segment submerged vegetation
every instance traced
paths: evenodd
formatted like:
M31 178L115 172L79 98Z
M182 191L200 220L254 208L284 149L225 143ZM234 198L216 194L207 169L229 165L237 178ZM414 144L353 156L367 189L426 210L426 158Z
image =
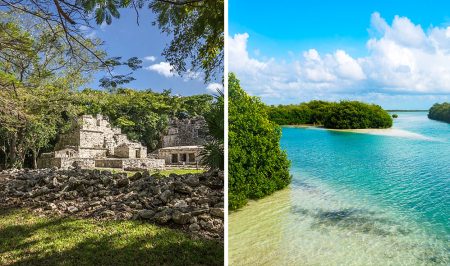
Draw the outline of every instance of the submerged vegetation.
M437 103L435 104L429 109L428 118L435 120L441 121L445 122L450 123L450 103L445 102L441 104Z
M357 101L350 101L330 102L313 100L309 102L296 105L281 105L268 107L269 116L271 120L280 125L289 125L308 124L321 125L327 128L338 129L382 128L388 128L392 126L392 119L390 115L378 105L364 103Z
M229 179L229 192L228 194L229 208L233 210L242 207L246 203L248 199L257 199L270 194L289 185L291 178L289 171L290 162L288 161L286 153L280 149L281 128L269 120L265 106L258 98L247 95L245 91L240 87L239 81L232 72L229 76Z

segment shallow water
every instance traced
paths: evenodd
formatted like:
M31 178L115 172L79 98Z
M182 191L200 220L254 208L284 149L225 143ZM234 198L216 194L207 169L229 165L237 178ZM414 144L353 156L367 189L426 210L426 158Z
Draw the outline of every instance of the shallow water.
M231 265L450 265L450 125L430 120L426 117L426 113L400 113L394 124L395 134L387 134L341 132L303 128L284 128L281 143L292 163L293 182L289 188L258 201L253 201L239 211L229 214L229 261ZM426 137L411 138L414 134Z

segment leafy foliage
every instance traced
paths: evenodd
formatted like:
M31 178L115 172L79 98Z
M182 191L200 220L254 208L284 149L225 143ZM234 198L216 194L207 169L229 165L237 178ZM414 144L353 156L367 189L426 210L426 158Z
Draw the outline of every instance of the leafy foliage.
M445 122L450 123L450 103L445 102L440 104L438 103L435 104L429 109L428 118L435 120L441 121Z
M213 140L205 145L204 149L201 154L203 156L201 163L214 169L224 169L224 103L224 95L220 90L216 96L216 100L212 106L211 110L205 115L205 119L208 125L209 133L213 138Z
M303 103L298 105L286 105L272 106L268 108L270 119L278 124L282 125L311 124L322 125L327 128L342 129L371 128L387 128L392 126L392 119L389 114L378 105L368 104L356 101L342 101L337 103L333 102L317 101L312 101L307 103Z
M89 0L79 1L81 7L89 13L94 13L97 25L105 22L108 24L112 24L112 18L120 18L119 8L133 8L137 11L147 5L157 15L157 19L152 23L159 27L161 31L173 37L172 42L164 49L163 54L166 59L180 75L187 74L203 70L205 77L205 82L209 81L213 76L222 75L223 69L224 25L224 0L187 0L189 1L139 0L135 1L129 0L111 1Z
M290 163L285 152L280 149L281 128L269 120L265 106L258 98L249 96L240 86L239 81L232 72L229 76L229 195L229 209L235 209L240 208L246 203L247 199L257 199L265 196L285 187L290 183L291 179L289 172Z
M91 0L79 0L73 1L55 0L51 1L45 0L1 0L0 5L4 10L31 16L38 20L43 27L56 32L60 31L64 33L60 39L68 44L70 48L64 52L76 56L75 49L71 47L79 45L87 40L81 28L89 28L93 24L112 24L113 18L120 19L120 8L129 8L136 11L137 20L139 24L139 10L147 6L155 13L157 18L152 25L157 25L162 32L170 36L172 40L163 53L166 59L180 75L203 71L205 83L213 77L219 78L223 75L224 19L224 0ZM107 59L98 55L92 47L81 45L83 53L89 53L96 57L96 62L102 65L109 75L105 76L101 85L125 84L131 81L130 74L113 74L114 64L127 65L115 57ZM112 82L104 82L110 78ZM107 62L115 61L112 65Z
M158 25L161 31L173 36L173 40L164 50L163 55L179 74L195 72L201 69L205 74L205 82L209 81L212 76L223 75L223 60L224 56L223 52L224 42L224 0L218 0L171 1L156 1L151 2L149 6L157 16L157 20L154 24Z

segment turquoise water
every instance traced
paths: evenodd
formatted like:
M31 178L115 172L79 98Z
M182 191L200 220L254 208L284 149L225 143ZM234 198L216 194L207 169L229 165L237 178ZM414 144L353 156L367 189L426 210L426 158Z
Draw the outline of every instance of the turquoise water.
M313 128L284 128L281 143L292 163L291 172L294 180L289 188L259 201L251 202L240 211L229 214L229 243L230 263L234 265L256 264L261 265L450 265L450 125L428 119L425 112L399 113L392 130L360 133L335 131Z

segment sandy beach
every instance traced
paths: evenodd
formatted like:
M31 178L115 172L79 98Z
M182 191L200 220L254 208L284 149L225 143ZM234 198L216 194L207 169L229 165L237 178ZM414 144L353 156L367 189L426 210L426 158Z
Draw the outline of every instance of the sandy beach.
M347 132L365 134L378 135L404 138L424 140L433 141L440 141L437 139L433 138L417 133L401 129L396 128L374 129L329 129L322 126L317 126L310 124L303 124L301 125L287 125L282 127L286 127L305 128L327 130L339 132Z

